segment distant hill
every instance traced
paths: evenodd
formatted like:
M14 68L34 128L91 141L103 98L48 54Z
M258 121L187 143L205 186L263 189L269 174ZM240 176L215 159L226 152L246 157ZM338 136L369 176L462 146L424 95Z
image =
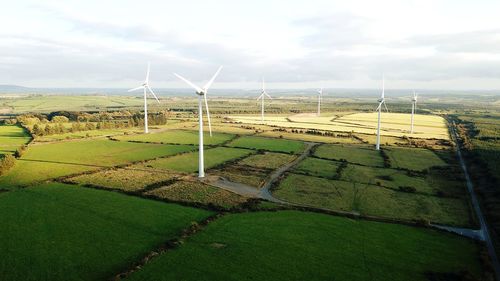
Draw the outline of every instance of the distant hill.
M0 85L0 91L25 91L30 89L30 88L17 85Z

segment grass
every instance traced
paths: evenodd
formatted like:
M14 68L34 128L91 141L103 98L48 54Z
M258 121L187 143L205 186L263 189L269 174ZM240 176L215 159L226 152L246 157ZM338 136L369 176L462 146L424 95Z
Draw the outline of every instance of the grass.
M159 172L154 170L124 168L118 169L109 169L89 174L85 174L70 178L66 181L73 183L84 184L89 184L108 188L124 190L125 191L138 191L142 190L149 185L174 179L177 175L163 171Z
M427 281L425 272L437 272L441 273L467 271L479 278L482 270L478 257L478 246L471 240L434 230L397 225L350 219L319 214L293 211L277 211L226 215L210 224L201 232L192 237L177 249L167 252L156 258L128 278L128 280L200 280L200 275L205 280L357 280Z
M425 176L410 176L404 171L392 169L384 168L369 167L349 164L342 172L341 179L346 181L376 185L378 185L398 190L400 186L413 187L415 188L417 192L435 195L439 188L439 186L431 186L427 181Z
M112 141L108 140L86 140L82 141L63 142L38 145L31 145L23 157L17 161L16 166L5 175L0 178L0 185L7 186L24 185L53 178L77 173L97 169L101 167L109 167L132 162L137 161L172 155L182 152L193 150L193 146L177 145L146 144Z
M0 212L3 216L0 220L0 251L2 255L0 262L0 275L2 280L106 280L123 270L165 241L176 236L193 221L199 221L212 214L207 211L147 200L112 192L68 186L61 184L47 184L31 188L7 192L0 195Z
M17 148L29 142L30 138L29 134L22 128L18 126L14 125L0 125L0 155L5 154L11 154L15 152Z
M175 156L169 158L159 159L147 162L141 165L149 168L160 169L174 170L174 171L190 173L193 172L198 171L198 151ZM222 147L215 147L217 148L207 149L204 151L205 167L207 169L220 165L228 161L240 158L251 154L253 151L245 149Z
M351 163L359 164L363 165L383 167L384 163L379 151L378 151L371 147L363 146L341 145L324 144L316 148L314 155L318 157L330 159L335 160L339 160L344 159Z
M305 144L300 141L281 139L267 138L251 136L244 136L234 140L228 144L228 146L237 147L247 148L251 149L264 150L278 152L292 153L296 154L302 152L305 148Z
M332 161L321 159L311 157L307 157L296 166L293 170L294 172L303 174L316 176L328 178L334 178L338 176L337 172L340 162Z
M462 198L446 198L395 191L385 188L373 185L326 179L295 174L291 174L284 179L273 193L279 198L291 202L321 208L359 213L363 215L406 221L427 220L436 223L458 226L471 226L473 222L467 202Z
M130 141L151 142L160 143L183 144L199 144L199 134L197 131L179 130L170 130L162 132L145 134L140 134L121 136L115 137L120 140ZM204 145L213 145L222 143L228 141L235 136L231 134L218 133L214 133L211 138L208 133L204 133Z
M292 161L296 158L294 155L290 155L281 153L277 153L267 152L268 153L252 155L238 162L238 164L245 165L253 167L268 169L277 169L286 164Z
M210 171L211 174L214 174L225 178L232 182L242 183L250 186L259 188L266 178L268 174L268 171L263 169L248 166L240 165L229 165L217 170Z
M389 148L384 148L386 152L390 159L391 167L398 168L420 171L426 170L434 166L444 166L448 165L431 150L415 148L393 147Z
M270 137L277 138L281 137L285 139L297 140L304 141L324 143L339 143L354 144L358 144L362 143L359 140L352 138L337 137L317 135L302 133L281 132L279 131L265 131L258 134L258 136L265 137Z
M243 203L247 200L247 198L225 190L207 185L200 182L184 181L179 181L170 185L155 189L148 192L145 194L154 196L163 199L186 202L192 202L206 204L211 204L225 208L229 208L234 207Z
M91 137L102 137L109 136L122 135L126 132L128 132L136 130L140 130L140 128L129 128L125 129L108 129L92 130L75 132L71 132L60 134L56 134L44 136L37 136L36 141L39 142L48 142L59 141L69 139L81 139Z

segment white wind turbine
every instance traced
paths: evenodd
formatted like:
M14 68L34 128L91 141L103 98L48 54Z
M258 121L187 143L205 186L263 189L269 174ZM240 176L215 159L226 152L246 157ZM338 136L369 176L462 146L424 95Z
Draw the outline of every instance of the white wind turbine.
M202 97L203 97L206 109L210 136L212 136L211 123L208 105L207 98L207 93L209 88L212 84L218 75L222 68L222 66L220 66L216 73L213 76L205 85L203 88L200 88L185 78L175 73L173 74L196 90L196 93L198 96L198 106L199 128L199 178L203 178L205 176L204 169L204 157L203 136L203 117L202 119L203 112L203 108L202 103L203 105Z
M144 82L141 86L128 90L128 92L137 91L135 90L143 89L144 97L144 132L146 133L150 132L148 130L148 125L147 104L147 90L151 93L158 103L159 103L159 101L157 97L149 85L150 64L149 62L148 65L146 77L146 78Z
M385 108L388 113L387 105L386 107L385 100L385 79L383 75L383 84L381 96L379 100L378 99L379 104L376 110L378 111L378 120L377 131L376 146L376 150L379 150L380 148L380 136L381 116L382 106L383 104Z
M268 95L265 89L265 85L264 78L262 80L262 88L261 95L256 99L259 100L260 98L261 102L261 121L264 121L264 110L265 96L266 96L270 99L272 99L271 96Z
M414 128L414 114L417 108L417 99L418 95L414 90L413 92L412 104L411 119L411 128L410 133L413 134Z
M323 88L320 88L320 90L318 90L318 103L317 112L317 116L320 116L320 111L322 96L323 92Z

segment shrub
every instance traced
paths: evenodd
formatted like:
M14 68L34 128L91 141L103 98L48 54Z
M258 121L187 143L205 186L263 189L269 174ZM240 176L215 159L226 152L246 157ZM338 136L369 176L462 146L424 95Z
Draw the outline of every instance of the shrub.
M379 179L389 181L393 181L393 178L391 176L387 175L381 175L376 177Z
M403 192L411 193L415 193L417 191L415 187L409 186L399 186L399 190Z
M0 159L0 175L2 175L4 174L11 168L15 165L15 157L9 154Z
M22 157L22 156L25 152L27 148L27 146L25 145L23 145L15 151L14 156L15 158L19 158Z

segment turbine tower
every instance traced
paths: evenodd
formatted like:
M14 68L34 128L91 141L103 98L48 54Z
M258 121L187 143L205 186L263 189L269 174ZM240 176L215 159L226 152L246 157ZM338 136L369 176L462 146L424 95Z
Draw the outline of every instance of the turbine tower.
M378 122L377 129L376 146L376 150L380 150L380 136L381 116L382 106L383 104L385 108L388 113L387 105L386 107L385 100L385 79L383 75L383 84L381 96L379 100L378 99L379 104L376 110L378 111Z
M144 82L141 86L128 90L128 92L137 91L135 90L143 89L144 99L144 133L148 133L149 132L148 127L148 123L147 102L147 92L151 93L158 103L160 103L157 97L149 85L150 64L149 62L148 64L146 78Z
M323 88L320 88L320 90L318 90L318 103L317 112L317 116L320 116L321 100L322 100Z
M265 89L265 85L264 78L262 80L262 88L261 95L257 98L257 102L260 98L261 102L261 120L263 123L264 119L264 105L265 101L264 100L266 95L269 99L272 99L271 96L268 95Z
M205 178L204 167L204 157L203 134L203 117L202 119L203 111L203 103L202 99L204 99L204 102L206 110L210 136L212 136L211 123L208 105L207 98L207 94L208 90L223 67L221 65L219 68L209 81L207 82L203 88L197 86L185 78L175 73L173 74L193 88L197 92L195 92L198 96L198 106L199 128L199 163L198 178Z
M417 99L418 95L414 90L413 93L412 105L411 118L411 128L410 133L413 134L414 128L414 114L416 110L417 104Z

